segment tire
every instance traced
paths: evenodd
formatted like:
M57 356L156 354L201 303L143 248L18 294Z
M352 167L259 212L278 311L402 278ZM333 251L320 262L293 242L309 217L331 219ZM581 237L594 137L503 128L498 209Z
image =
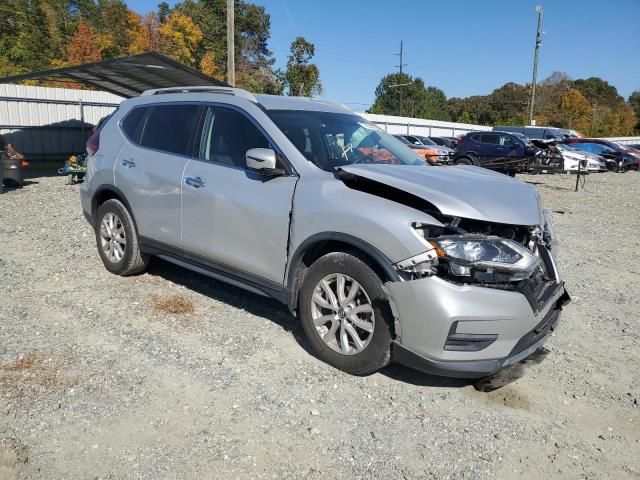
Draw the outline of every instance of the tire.
M454 161L454 164L457 165L474 165L474 162L468 157L462 157Z
M98 208L94 229L96 237L96 242L99 254L106 269L112 273L123 276L133 275L141 272L146 268L149 257L140 252L138 237L133 219L123 203L115 199L109 199Z
M362 260L352 253L333 252L322 257L312 264L305 276L299 296L299 309L302 326L308 340L318 357L334 367L355 375L365 375L373 373L386 365L390 362L392 337L390 327L393 323L389 306L382 288L382 282L376 273ZM325 299L330 298L320 284L324 280L334 293L338 308L322 308L314 299L314 294L319 295ZM343 302L340 302L337 288L339 275L343 278ZM358 285L355 296L349 301L355 281ZM315 325L314 318L327 319L326 323ZM360 339L361 349L354 339L354 333ZM354 307L364 311L348 314ZM325 336L328 340L324 340L321 335ZM343 338L348 340L343 344Z

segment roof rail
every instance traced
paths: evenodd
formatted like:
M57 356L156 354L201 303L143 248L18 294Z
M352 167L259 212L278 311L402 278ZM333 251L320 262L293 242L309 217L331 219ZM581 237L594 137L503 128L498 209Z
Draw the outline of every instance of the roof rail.
M243 89L230 87L210 86L187 86L183 87L172 87L147 90L141 93L141 96L146 96L162 94L181 93L213 93L231 95L246 99L254 103L259 103L256 97L251 93Z

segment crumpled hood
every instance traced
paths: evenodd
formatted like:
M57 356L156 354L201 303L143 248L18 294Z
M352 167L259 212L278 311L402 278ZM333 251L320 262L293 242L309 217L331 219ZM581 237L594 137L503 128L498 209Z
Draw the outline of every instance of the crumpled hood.
M470 166L437 167L421 166L376 164L359 164L339 167L345 172L394 187L424 199L437 207L443 214L453 216L492 222L517 225L538 225L543 223L542 209L538 193L532 186L503 174L478 167Z

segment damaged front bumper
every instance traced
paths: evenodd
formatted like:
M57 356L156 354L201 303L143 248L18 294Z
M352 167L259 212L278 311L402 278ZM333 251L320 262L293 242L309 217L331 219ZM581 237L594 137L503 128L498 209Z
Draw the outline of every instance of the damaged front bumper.
M387 283L396 322L396 339L393 346L393 357L395 361L431 374L463 378L481 378L492 374L533 354L546 340L558 325L562 306L570 300L561 281L553 282L545 291L544 298L534 299L528 298L524 293L464 284L458 285L434 276L414 280Z

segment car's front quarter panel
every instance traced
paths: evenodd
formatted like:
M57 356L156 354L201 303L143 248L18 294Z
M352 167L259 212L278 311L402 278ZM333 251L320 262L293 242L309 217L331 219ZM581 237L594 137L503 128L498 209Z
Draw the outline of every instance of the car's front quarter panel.
M441 226L440 222L429 215L396 202L349 188L333 173L318 170L316 175L302 177L296 189L292 220L292 234L289 252L293 254L308 239L316 235L330 232L347 235L361 240L377 250L392 263L398 262L432 249L412 230L411 223L416 222Z

